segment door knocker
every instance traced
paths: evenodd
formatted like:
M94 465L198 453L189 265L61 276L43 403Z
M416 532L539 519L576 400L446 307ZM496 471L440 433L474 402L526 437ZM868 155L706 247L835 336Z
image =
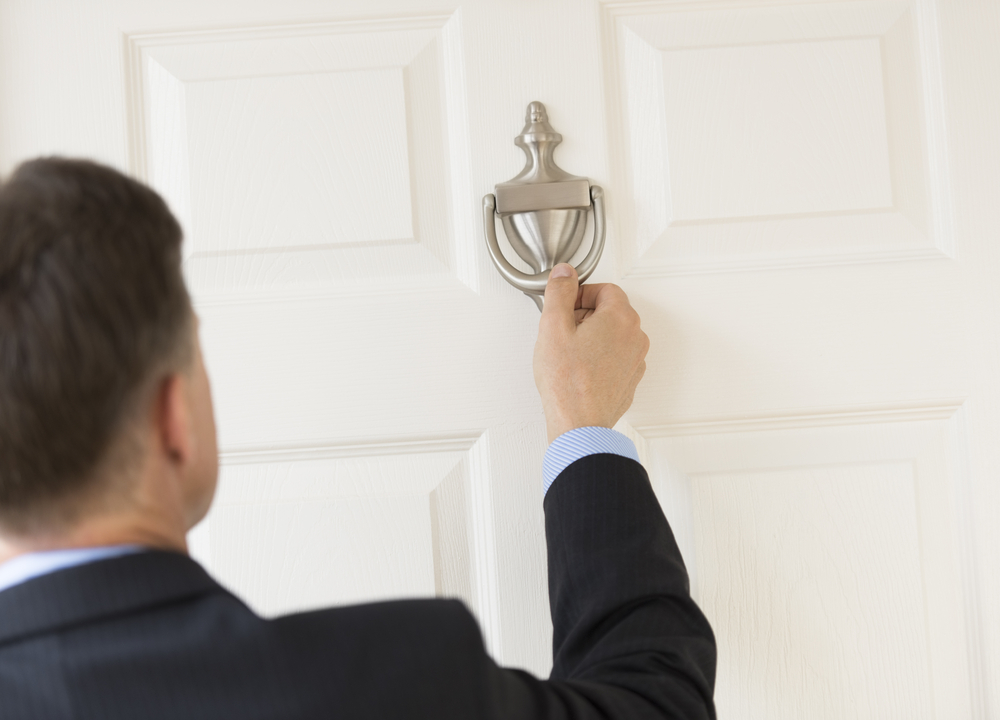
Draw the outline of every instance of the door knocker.
M580 247L586 229L588 212L592 205L594 212L594 235L591 249L576 270L581 284L592 274L602 254L605 238L605 219L602 187L591 185L587 178L571 175L557 166L553 159L554 150L563 138L550 126L543 103L533 102L528 105L525 126L515 142L525 153L527 160L524 168L514 179L495 185L495 194L487 194L482 201L487 246L493 262L506 281L532 298L540 310L550 271L557 264L569 261ZM502 253L497 239L495 220L498 215L512 248L535 272L529 275L514 268Z

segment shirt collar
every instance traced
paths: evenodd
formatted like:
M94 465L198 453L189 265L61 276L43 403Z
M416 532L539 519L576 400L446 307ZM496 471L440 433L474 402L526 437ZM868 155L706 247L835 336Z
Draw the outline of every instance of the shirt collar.
M139 552L145 549L138 545L124 544L105 546L47 550L19 555L0 565L0 592L27 581L59 570L113 557Z

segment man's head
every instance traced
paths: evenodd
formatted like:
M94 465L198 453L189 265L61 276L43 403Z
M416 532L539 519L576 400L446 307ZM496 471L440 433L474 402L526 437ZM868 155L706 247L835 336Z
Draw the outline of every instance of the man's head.
M189 527L208 511L217 472L215 430L208 384L198 345L196 323L181 273L181 229L161 198L151 189L109 168L91 162L62 159L40 159L23 164L0 187L0 536L58 535L90 518L136 511L153 512L166 501Z

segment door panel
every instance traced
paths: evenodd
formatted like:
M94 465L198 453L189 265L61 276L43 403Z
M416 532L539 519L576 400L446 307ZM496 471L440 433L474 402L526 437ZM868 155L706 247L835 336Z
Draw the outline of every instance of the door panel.
M490 562L491 518L475 516L483 505L475 495L482 478L477 465L480 437L471 436L412 442L255 450L228 454L210 517L190 534L191 551L213 567L221 581L238 590L261 614L272 615L381 597L460 596L482 616L496 622Z
M961 399L932 405L767 418L644 429L647 456L657 482L658 496L674 522L685 556L693 558L692 590L712 621L721 645L733 650L720 665L719 714L762 718L799 717L822 705L834 717L966 717L970 713L968 687L954 679L967 675L968 653L963 624L964 557L958 532L969 480L964 458L965 415Z
M468 149L453 126L465 115L453 59L460 38L457 19L444 15L393 18L379 21L335 21L206 31L135 33L124 36L131 101L129 169L160 186L186 222L186 268L194 289L203 298L281 289L291 292L413 279L434 283L453 282L470 249L456 244L451 179L469 184L462 169L449 166L466 164Z
M635 439L690 569L693 590L719 635L719 714L745 718L992 717L1000 704L1000 627L984 612L1000 598L996 429L1000 427L998 222L990 210L1000 189L1000 105L986 89L1000 82L999 8L967 0L860 0L849 2L616 2L455 0L287 0L272 2L0 0L0 173L27 157L52 152L98 158L149 182L165 195L185 227L185 272L195 300L217 408L222 465L217 503L189 539L194 556L264 615L390 597L448 595L467 601L497 659L545 675L551 666L540 472L546 434L530 367L538 310L494 272L480 235L480 199L524 162L513 143L528 102L541 99L563 137L558 163L607 188L608 247L593 280L619 282L639 310L651 341L647 374L620 429Z
M615 100L608 110L616 131L619 182L634 193L634 202L622 210L624 237L622 262L632 275L657 276L716 271L880 261L953 254L951 215L935 8L930 2L806 3L778 6L731 3L704 9L696 4L611 3L603 6L604 44Z

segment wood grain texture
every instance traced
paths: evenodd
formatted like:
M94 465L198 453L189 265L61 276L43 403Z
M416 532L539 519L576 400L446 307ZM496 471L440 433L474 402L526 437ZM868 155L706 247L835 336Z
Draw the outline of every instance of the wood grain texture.
M874 466L804 468L796 470L701 476L692 479L698 558L707 565L726 564L727 572L701 576L699 595L722 647L717 700L719 713L747 718L836 718L933 717L930 687L912 468L907 462ZM893 667L890 682L878 669Z
M867 417L820 415L783 424L770 420L687 434L646 439L655 488L692 572L694 592L715 626L720 641L719 707L742 717L974 717L969 684L970 623L962 599L970 590L969 551L960 538L969 475L965 465L964 408L942 404L885 414L872 410Z
M966 491L961 528L969 552L972 586L966 595L967 615L970 619L970 664L981 670L971 676L976 717L991 718L1000 713L1000 625L994 608L1000 607L1000 530L996 510L1000 505L1000 445L994 441L1000 431L1000 383L996 382L1000 360L1000 303L1000 248L995 240L1000 232L1000 216L993 209L993 200L1000 192L1000 137L995 130L1000 122L1000 97L988 90L1000 61L1000 46L994 41L1000 31L1000 7L993 3L966 2L950 3L940 8L940 25L944 49L941 68L946 94L949 160L955 182L954 204L956 256L966 270L963 278L969 302L962 312L970 328L984 328L974 333L975 341L969 356L969 376L975 379L976 391L968 406L968 439L970 484Z

